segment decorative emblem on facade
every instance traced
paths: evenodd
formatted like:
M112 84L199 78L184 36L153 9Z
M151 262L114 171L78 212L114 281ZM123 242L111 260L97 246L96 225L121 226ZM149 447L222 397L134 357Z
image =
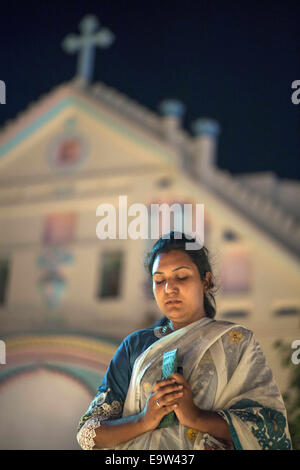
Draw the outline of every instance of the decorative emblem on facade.
M51 145L48 160L52 168L61 171L68 172L78 168L87 156L88 147L86 141L76 129L76 118L69 118L65 124L63 133L57 137Z

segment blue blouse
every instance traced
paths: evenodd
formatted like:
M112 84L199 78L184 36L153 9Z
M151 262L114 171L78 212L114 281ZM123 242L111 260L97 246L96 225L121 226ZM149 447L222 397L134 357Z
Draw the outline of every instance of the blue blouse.
M82 416L78 426L78 431L89 418L99 413L99 407L102 405L102 417L107 409L107 417L111 417L116 418L121 417L123 405L125 401L130 382L132 372L134 364L138 356L144 352L147 348L160 339L161 335L160 332L161 328L149 328L134 332L124 339L118 348L111 361L104 377L100 385L97 389L96 395L86 413ZM104 401L106 404L106 409L103 405Z

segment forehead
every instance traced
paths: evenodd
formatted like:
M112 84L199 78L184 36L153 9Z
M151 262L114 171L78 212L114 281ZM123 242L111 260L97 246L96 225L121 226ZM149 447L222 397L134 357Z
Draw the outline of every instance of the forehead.
M189 256L185 252L177 250L173 250L167 253L160 253L155 259L152 270L152 274L158 271L164 272L165 271L174 269L180 266L187 266L193 269L197 269L197 268Z

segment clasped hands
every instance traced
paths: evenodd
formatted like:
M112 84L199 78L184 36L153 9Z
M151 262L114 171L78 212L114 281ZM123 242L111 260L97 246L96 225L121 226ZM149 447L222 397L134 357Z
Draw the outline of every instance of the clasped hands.
M173 411L182 425L192 428L200 414L200 409L194 404L191 387L181 374L177 373L173 373L168 379L157 381L152 390L148 398L144 409L142 412L142 421L147 431L155 429L165 415Z

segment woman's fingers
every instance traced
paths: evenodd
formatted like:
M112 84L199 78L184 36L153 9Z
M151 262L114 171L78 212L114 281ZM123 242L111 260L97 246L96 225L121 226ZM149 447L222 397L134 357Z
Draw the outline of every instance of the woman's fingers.
M168 378L170 379L161 380L156 383L152 390L151 396L150 396L152 403L153 409L160 412L164 415L168 413L168 410L172 411L177 403L177 400L183 397L183 385L176 383L173 378Z
M175 384L176 385L167 386L161 389L157 392L157 395L159 398L162 397L166 395L172 394L177 392L181 392L183 389L183 387L184 386Z
M186 385L188 384L182 375L178 373L174 373L170 376L170 380L173 380L177 383L182 385Z
M156 429L157 426L162 418L167 414L175 410L178 405L178 401L183 397L183 387L171 379L165 379L157 382L150 393L145 407L143 411L145 418L145 424L146 422L149 429Z
M170 405L173 405L178 402L176 401L181 398L182 398L183 394L183 392L173 392L175 393L165 395L161 398L159 400L160 406L166 407Z
M178 384L183 385L184 388L191 390L191 389L190 385L180 373L175 373L170 376L171 381L172 379Z
M182 397L183 395L183 386L173 385L172 386L168 386L164 387L153 394L152 397L156 405L157 405L157 401L161 407L164 406L175 403L175 401Z
M164 416L169 413L175 410L173 409L176 408L176 407L177 406L175 402L174 404L166 406L163 407L163 414L164 412L163 416Z
M158 389L156 392L152 393L152 396L155 396L156 399L158 399L167 394L170 394L174 392L180 391L183 389L183 385L173 384L171 385L167 385L163 387L158 388Z
M156 392L161 388L175 383L175 379L173 379L169 378L171 379L166 379L157 381L152 390L152 392Z

